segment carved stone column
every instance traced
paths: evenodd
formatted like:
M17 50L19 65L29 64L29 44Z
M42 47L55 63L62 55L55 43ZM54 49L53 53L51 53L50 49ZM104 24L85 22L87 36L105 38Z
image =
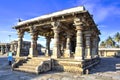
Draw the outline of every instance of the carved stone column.
M18 34L18 45L17 52L16 56L19 57L21 56L22 48L23 39L24 31L22 29L18 29L20 30L17 30Z
M77 33L76 38L76 42L75 55L75 59L78 60L83 60L83 53L84 53L83 49L84 51L83 46L83 24L80 20L80 18L79 20L78 18L74 20L74 24L76 27Z
M45 56L50 56L50 44L51 38L50 37L46 37L46 51Z
M97 51L96 53L97 49L97 37L95 35L92 39L92 58L98 57L97 56Z
M94 57L99 57L98 51L99 52L98 50L99 46L98 48L99 44L98 46L100 39L98 35L97 35L96 39L96 43L95 54L96 56Z
M2 46L1 44L1 54L4 54L3 44Z
M59 40L59 36L60 28L59 30L60 23L58 22L53 22L50 24L54 27L52 28L54 32L54 41L53 52L51 57L53 58L57 58L61 57L60 52Z
M34 57L38 56L37 46L37 42L38 36L36 29L32 27L30 27L30 31L31 39L31 45L29 53L29 57Z
M7 54L8 50L8 45L6 43L5 47L5 51Z
M16 53L17 50L17 44L14 45L15 51Z
M11 43L10 46L10 50L13 51L14 47L13 43Z
M65 55L63 56L68 57L70 57L71 51L71 47L70 49L71 45L71 42L70 41L71 35L69 34L67 34L66 46Z
M87 59L91 59L91 32L90 31L86 31L85 33L86 41L85 51L85 55Z

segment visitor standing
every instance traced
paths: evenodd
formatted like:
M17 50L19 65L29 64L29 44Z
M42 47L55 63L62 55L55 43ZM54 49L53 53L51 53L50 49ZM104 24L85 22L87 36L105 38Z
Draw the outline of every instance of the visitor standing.
M11 50L8 54L8 61L9 65L13 65L12 64L13 57L12 54Z

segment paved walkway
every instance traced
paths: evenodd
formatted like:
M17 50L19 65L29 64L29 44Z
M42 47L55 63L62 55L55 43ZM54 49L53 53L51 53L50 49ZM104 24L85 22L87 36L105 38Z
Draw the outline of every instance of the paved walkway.
M43 73L38 75L26 73L23 72L11 71L10 66L9 66L7 61L7 57L4 56L0 57L0 80L120 80L120 72L119 70L117 71L116 72L115 65L116 64L120 63L120 58L103 58L101 59L101 63L92 69L91 70L89 75L83 75L81 76L78 74L63 72L51 72Z

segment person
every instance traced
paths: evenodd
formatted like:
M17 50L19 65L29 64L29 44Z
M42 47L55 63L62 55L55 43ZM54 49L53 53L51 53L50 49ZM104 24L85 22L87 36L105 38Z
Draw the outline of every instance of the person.
M13 55L12 57L12 53L11 50L8 54L8 64L11 65L12 65Z

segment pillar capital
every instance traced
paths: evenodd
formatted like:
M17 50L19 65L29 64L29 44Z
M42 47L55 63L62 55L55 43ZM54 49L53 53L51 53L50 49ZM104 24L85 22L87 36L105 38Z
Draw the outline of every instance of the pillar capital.
M59 25L60 26L61 26L60 22L51 22L52 27L53 26L52 30L53 28L54 33L59 33L60 31Z
M92 33L91 31L85 31L84 33L86 37L90 37Z
M59 21L53 21L55 22L51 22L51 25L56 28L57 28L62 25L61 24Z
M75 18L74 20L74 24L73 24L76 28L76 30L83 30L83 22L79 19L81 18Z
M22 38L24 34L24 30L23 29L19 29L17 30L18 38Z

